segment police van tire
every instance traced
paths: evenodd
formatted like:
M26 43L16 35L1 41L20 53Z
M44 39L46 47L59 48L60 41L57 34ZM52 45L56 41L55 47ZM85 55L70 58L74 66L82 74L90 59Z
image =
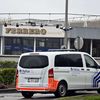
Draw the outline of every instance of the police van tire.
M67 95L67 86L65 82L63 82L59 83L59 84L56 92L54 93L56 97L63 97Z
M34 93L32 92L22 91L24 92L21 92L23 97L26 98L31 98L32 97Z
M98 88L97 93L100 94L100 89L99 90Z

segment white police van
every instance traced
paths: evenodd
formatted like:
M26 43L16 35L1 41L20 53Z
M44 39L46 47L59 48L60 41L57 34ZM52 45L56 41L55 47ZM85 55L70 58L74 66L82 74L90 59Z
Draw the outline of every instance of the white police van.
M30 98L32 97L34 93L53 93L56 95L54 96L61 97L66 96L68 92L72 93L73 91L80 90L97 90L99 94L100 92L100 67L96 60L88 54L83 52L69 51L55 51L51 52L35 52L25 53L21 55L18 63L16 77L16 87L17 91L20 91L25 98Z

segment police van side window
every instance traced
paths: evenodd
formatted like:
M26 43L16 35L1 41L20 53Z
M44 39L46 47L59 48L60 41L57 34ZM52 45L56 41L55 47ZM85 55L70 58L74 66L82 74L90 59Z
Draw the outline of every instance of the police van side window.
M55 58L55 67L83 67L82 59L80 54L60 54L62 55L57 55Z
M97 68L98 65L97 64L90 56L86 55L84 55L86 64L86 67L91 68Z

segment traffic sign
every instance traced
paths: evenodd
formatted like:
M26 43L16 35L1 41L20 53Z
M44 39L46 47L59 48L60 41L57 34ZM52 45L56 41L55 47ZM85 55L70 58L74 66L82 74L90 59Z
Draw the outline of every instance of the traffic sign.
M84 43L83 38L78 36L75 40L74 43L75 49L79 50L82 49Z

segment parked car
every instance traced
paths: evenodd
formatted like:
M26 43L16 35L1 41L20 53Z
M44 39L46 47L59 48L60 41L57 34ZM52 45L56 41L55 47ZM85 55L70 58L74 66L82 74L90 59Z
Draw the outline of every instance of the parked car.
M16 87L17 91L20 91L25 98L30 98L32 97L34 93L54 93L56 97L62 97L67 95L68 91L71 93L77 90L97 90L99 94L100 92L100 67L96 60L90 55L84 52L70 51L53 51L49 52L35 52L25 53L20 56L17 68L16 79Z

